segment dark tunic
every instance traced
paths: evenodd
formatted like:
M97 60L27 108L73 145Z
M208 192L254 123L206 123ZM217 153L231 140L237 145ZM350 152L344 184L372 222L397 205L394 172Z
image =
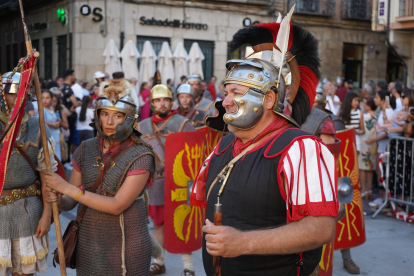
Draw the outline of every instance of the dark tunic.
M287 224L286 205L279 188L277 177L277 170L283 151L287 149L290 142L295 138L309 134L296 128L290 128L261 147L245 156L235 164L220 200L223 204L222 219L222 224L241 230L254 230L280 227ZM290 276L297 275L298 266L300 269L300 275L309 275L317 267L321 257L322 247L303 253L303 264L300 263L301 258L300 254L278 255L244 255L233 258L222 258L222 275L247 276L255 275L282 276ZM231 144L235 136L231 134L224 137L219 146L219 155L214 154L210 162L206 185L206 191L208 191L212 183L221 170L234 158ZM207 202L206 216L210 221L214 221L214 205L217 201L217 195L221 185L218 181L212 189ZM208 276L214 275L213 270L213 258L206 250L206 242L203 238L203 260L205 271ZM269 151L265 154L267 147Z
M121 215L114 215L87 208L80 227L76 250L77 276L89 276L93 275L106 276L122 275L122 224L124 228L125 242L125 260L127 275L149 275L151 256L151 242L148 228L145 201L141 196L132 203L130 207L123 212L123 225L121 221ZM141 145L133 144L114 160L115 165L108 170L103 180L103 185L95 192L107 196L114 196L123 183L129 170L138 169L154 172L154 158L150 149ZM94 138L83 142L74 155L75 161L81 171L83 187L90 192L98 173L95 157L101 156L100 145L100 138ZM78 213L83 205L79 204Z

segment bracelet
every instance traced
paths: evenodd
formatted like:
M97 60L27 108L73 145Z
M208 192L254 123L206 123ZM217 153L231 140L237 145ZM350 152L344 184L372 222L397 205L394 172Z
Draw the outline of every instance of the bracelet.
M76 196L75 199L75 200L79 202L79 198L80 198L82 194L82 190L79 190L79 191Z

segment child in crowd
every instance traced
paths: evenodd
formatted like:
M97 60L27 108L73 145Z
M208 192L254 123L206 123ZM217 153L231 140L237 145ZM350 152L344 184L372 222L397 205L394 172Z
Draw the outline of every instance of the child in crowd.
M363 198L372 200L373 198L372 187L373 177L375 169L375 165L377 150L377 143L373 143L369 145L365 143L365 140L373 139L377 137L376 126L377 116L375 112L376 106L373 98L368 98L365 100L364 109L363 120L365 129L365 133L359 136L360 142L360 153L358 156L358 163L360 176L361 188L361 195Z
M385 124L381 126L379 126L379 129L384 130L388 133L388 138L393 138L402 136L402 133L408 119L408 112L404 110L400 110L394 118L387 124Z
M51 135L53 138L56 144L55 150L55 154L58 158L60 161L61 159L60 140L60 128L61 122L59 117L54 111L52 104L52 99L53 95L51 94L53 93L48 90L46 90L42 92L42 100L44 108L44 114L46 125L49 127Z
M360 140L359 135L363 135L365 133L364 120L362 112L358 109L359 107L359 97L357 93L351 91L346 94L343 102L340 108L338 115L340 119L344 122L346 130L347 129L355 128L356 138L357 151L360 152Z

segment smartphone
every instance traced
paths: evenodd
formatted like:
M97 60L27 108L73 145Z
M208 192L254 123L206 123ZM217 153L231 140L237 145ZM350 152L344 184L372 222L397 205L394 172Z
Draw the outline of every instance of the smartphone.
M389 107L390 100L390 97L388 96L386 96L385 99Z

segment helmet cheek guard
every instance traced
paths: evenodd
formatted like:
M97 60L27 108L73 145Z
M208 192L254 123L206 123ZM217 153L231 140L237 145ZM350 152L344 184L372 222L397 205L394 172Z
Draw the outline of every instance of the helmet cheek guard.
M237 111L234 113L226 113L223 118L224 122L238 129L251 129L259 122L263 115L264 108L263 106L265 95L262 94L255 91L251 88L247 88L249 89L241 96L236 97L232 100L237 107Z

